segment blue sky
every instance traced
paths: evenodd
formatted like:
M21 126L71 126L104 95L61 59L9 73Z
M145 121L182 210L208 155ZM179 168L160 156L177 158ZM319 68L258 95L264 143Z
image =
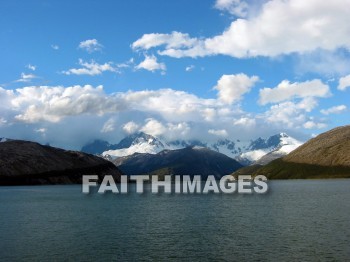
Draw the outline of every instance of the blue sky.
M350 12L345 7L350 5L349 0L323 1L280 0L262 1L227 0L133 1L30 1L2 0L0 6L0 136L34 140L68 148L78 148L83 144L95 138L116 142L129 133L143 131L170 139L183 138L197 138L211 140L223 138L234 139L249 139L284 131L303 140L336 126L348 124L349 116L350 69L349 48Z

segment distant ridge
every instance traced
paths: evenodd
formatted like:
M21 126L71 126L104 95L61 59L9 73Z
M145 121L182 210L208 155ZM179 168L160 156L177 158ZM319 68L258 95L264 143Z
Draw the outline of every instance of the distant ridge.
M203 179L209 175L213 175L218 179L225 175L228 175L243 166L235 160L215 151L202 147L196 146L175 150L165 150L157 154L142 154L136 153L130 156L117 158L114 162L122 172L128 175L139 175L144 174L161 175L201 175Z

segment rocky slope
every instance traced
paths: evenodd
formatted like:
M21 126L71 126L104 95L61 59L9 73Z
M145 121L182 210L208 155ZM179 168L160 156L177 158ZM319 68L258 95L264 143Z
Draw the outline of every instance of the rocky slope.
M324 133L312 139L289 154L282 158L273 161L267 165L257 170L254 174L257 175L261 174L266 176L271 179L307 178L333 178L350 177L350 126L342 126Z
M66 151L62 149L45 146L32 142L15 140L0 143L0 185L23 185L46 184L66 184L81 183L82 175L98 175L101 181L104 175L113 175L116 181L120 181L121 172L110 162L98 157L80 152L70 151Z

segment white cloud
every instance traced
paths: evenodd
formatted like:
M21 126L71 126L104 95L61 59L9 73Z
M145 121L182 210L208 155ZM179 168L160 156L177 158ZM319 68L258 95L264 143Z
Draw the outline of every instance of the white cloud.
M228 104L231 104L240 100L244 94L250 91L251 89L259 79L257 76L250 77L242 73L234 75L224 75L218 80L217 84L214 89L218 90L218 96L221 101Z
M318 128L324 120L319 121L311 117L311 112L317 105L317 100L312 97L302 98L299 102L293 101L287 101L273 105L264 113L256 114L242 111L239 103L228 104L222 101L219 96L215 99L203 98L187 92L170 89L131 91L108 94L104 92L102 86L94 87L88 85L84 86L29 86L11 90L0 88L0 115L2 136L6 136L29 139L41 138L43 143L49 142L55 145L66 146L81 145L96 138L105 140L115 143L127 134L141 130L147 133L172 139L193 139L214 140L217 135L227 136L233 139L253 138L264 135L270 135L280 131L281 127L285 130L305 130L304 125L311 127L310 121L316 123ZM46 129L45 138L34 131L44 127Z
M227 131L224 129L210 129L209 128L208 133L216 136L224 137L227 137L228 135Z
M139 125L132 121L131 121L127 122L127 123L123 125L123 130L128 134L132 134L136 132L138 130L139 126Z
M154 72L154 71L159 70L164 71L162 72L166 71L166 65L163 63L158 63L157 59L154 55L148 56L146 54L144 61L143 61L134 68L138 69L143 69Z
M307 121L304 125L303 124L304 128L309 129L323 129L327 127L328 126L324 123L319 123L312 121Z
M142 49L149 49L155 47L165 45L166 49L177 48L190 47L194 45L199 40L190 38L188 34L184 34L179 32L174 31L170 34L161 34L157 33L145 34L139 39L132 44L132 48L135 50Z
M148 112L154 114L161 115L162 119L170 122L197 121L208 121L213 120L217 109L227 107L215 99L203 99L187 92L170 89L161 89L159 90L146 90L142 91L121 93L120 98L128 104L130 108L143 112Z
M201 110L201 115L203 119L204 117L204 120L209 122L214 121L217 113L215 108L203 108L205 109Z
M155 119L151 118L147 119L146 120L146 124L141 128L141 132L142 131L146 133L154 136L158 136L163 134L166 132L166 128L162 123Z
M169 134L176 139L176 138L187 135L191 129L188 123L184 122L179 122L181 123L168 123L167 126Z
M85 115L83 114L102 115L108 113L120 111L127 106L119 99L115 96L106 96L103 90L102 86L95 88L89 85L79 86L64 87L60 86L56 87L49 87L45 86L37 87L32 86L19 89L16 89L14 96L11 100L12 109L20 112L14 117L18 121L33 123L42 121L53 122L59 122L64 118L70 116Z
M269 110L264 113L261 117L263 121L274 125L280 128L281 126L289 128L293 128L298 129L302 127L310 118L307 114L308 113L318 106L316 99L311 97L308 97L303 99L297 103L289 101L284 102L277 104L271 106Z
M37 76L33 74L29 74L21 73L21 78L15 81L18 82L31 82L31 80L37 78Z
M88 52L89 53L95 52L97 51L101 51L103 47L103 45L99 43L96 39L90 39L80 42L79 46L77 47L80 49L82 49Z
M241 126L245 127L250 128L256 125L256 120L253 118L244 117L240 118L236 120L235 119L233 124L236 126Z
M101 130L101 133L106 133L113 132L115 129L116 124L116 120L113 118L111 118L107 120L104 124Z
M36 70L36 66L29 64L25 67L28 68L30 70L35 71Z
M344 91L348 88L350 87L350 75L346 75L348 76L342 77L340 78L339 81L338 89L342 91Z
M214 7L222 11L224 11L228 12L233 15L240 17L244 17L247 15L248 11L247 12L248 6L248 5L245 1L237 0L216 0Z
M118 67L114 66L112 62L105 63L103 64L99 64L93 60L90 61L92 62L85 62L81 59L79 59L79 65L83 66L80 68L74 68L61 72L67 75L88 75L93 76L102 74L104 72L108 72L119 73Z
M318 1L320 0L291 0L287 1L277 0L271 0L262 5L258 13L247 18L234 20L231 24L222 34L210 38L204 39L192 38L187 34L176 32L169 34L146 34L132 44L134 49L148 49L163 46L164 48L158 51L159 54L175 57L195 57L213 55L227 55L238 58L262 56L274 57L280 55L286 54L310 52L319 49L327 50L331 51L340 48L350 48L350 39L347 34L350 30L349 15L349 10L343 7L350 5L350 0ZM227 3L233 1L222 1ZM237 3L241 1L234 1Z
M347 109L348 108L344 105L337 105L339 106L334 106L330 108L321 110L320 112L325 115L335 114L339 114L345 112Z
M190 65L186 67L185 70L186 72L190 72L194 70L195 66L194 65Z
M300 82L291 83L287 80L282 81L277 87L273 88L264 88L260 90L260 97L259 102L263 105L270 103L276 103L296 98L317 97L327 97L331 95L330 89L328 85L324 84L321 80L315 79L310 81Z

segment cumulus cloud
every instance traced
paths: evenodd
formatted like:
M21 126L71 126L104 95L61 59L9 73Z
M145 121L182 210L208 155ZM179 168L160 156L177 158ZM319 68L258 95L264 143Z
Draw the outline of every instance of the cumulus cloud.
M146 124L141 128L141 132L142 131L148 134L155 136L159 136L165 133L166 131L166 127L159 121L155 119L151 118L147 119L146 120Z
M310 120L310 116L306 115L319 105L316 99L311 97L307 97L296 103L297 102L288 101L277 104L271 106L269 110L265 112L262 116L263 120L267 123L269 123L279 127L283 126L284 127L293 128L297 129L303 127L304 123Z
M88 53L92 53L97 51L101 51L103 47L103 45L99 43L96 39L89 39L84 41L83 41L79 44L78 48L87 51Z
M221 136L226 136L235 139L253 138L264 135L272 135L283 127L283 131L303 129L311 127L310 121L315 123L314 128L318 129L325 120L313 119L310 115L319 103L315 97L302 97L297 101L282 101L269 107L266 112L256 114L243 111L239 103L229 103L235 101L252 87L243 86L247 88L233 94L233 99L223 100L219 94L223 89L218 90L218 99L203 98L185 91L169 89L131 91L106 94L102 86L93 87L89 85L78 86L29 86L11 90L0 88L0 121L2 136L7 136L25 139L39 139L43 142L49 142L53 145L73 147L78 148L85 143L94 139L104 139L114 143L128 134L141 131L157 136L163 136L169 139L193 139L214 140ZM35 131L45 127L45 137ZM244 79L251 83L257 80L245 75ZM239 78L232 78L240 84Z
M138 130L139 126L139 125L132 121L131 121L127 122L127 123L123 125L123 129L125 133L126 132L128 134L132 134L136 132Z
M139 64L134 67L139 70L139 69L143 69L154 72L154 71L159 70L164 71L162 72L166 71L166 65L163 63L159 63L154 55L148 56L146 55L144 60Z
M348 88L350 87L350 75L346 75L348 76L341 77L339 80L338 90L339 88L339 90L344 91Z
M132 44L132 48L135 50L145 49L149 49L155 47L164 45L166 49L177 48L190 47L199 42L198 41L197 39L190 38L188 34L181 33L179 32L174 31L170 34L161 34L157 33L145 34L139 39Z
M233 124L236 126L241 126L245 127L250 128L256 125L256 120L254 118L242 117L243 118L236 119Z
M228 12L233 15L240 17L244 17L247 15L248 11L247 12L248 6L248 5L245 1L237 0L216 0L214 7L222 11Z
M319 123L312 121L307 121L307 122L303 124L304 128L309 129L323 129L327 127L327 124L323 123Z
M218 80L217 84L214 89L218 90L218 98L223 102L229 104L239 101L245 93L249 92L251 89L259 79L257 76L250 77L242 73L234 75L224 75Z
M282 81L277 87L273 88L264 88L260 90L260 97L259 102L263 105L270 103L276 103L296 98L317 97L327 97L331 95L330 89L328 85L324 84L321 80L315 79L310 81L300 82L291 83L287 80Z
M80 68L74 68L61 72L67 75L89 75L91 76L100 75L104 72L108 72L118 73L119 71L117 66L114 66L112 62L105 63L103 64L99 64L93 60L89 62L85 62L81 59L79 59L79 65L83 66Z
M101 115L112 112L117 112L126 107L124 103L114 95L108 96L104 93L102 85L95 88L89 85L79 86L64 87L60 86L54 87L43 86L37 87L33 86L16 89L11 100L12 108L20 112L15 116L15 120L31 123L43 121L52 122L59 122L62 118L70 116L75 116L84 114Z
M239 58L262 56L274 57L280 55L286 54L310 52L319 49L328 50L332 51L342 47L350 48L350 39L347 37L350 30L350 23L348 22L349 10L343 6L350 6L350 0L321 1L315 0L291 0L287 1L277 0L272 0L263 4L256 15L238 19L233 21L229 27L221 34L210 38L200 39L191 37L187 34L179 32L173 32L169 34L146 34L132 44L133 49L148 49L156 47L164 47L157 52L162 55L166 55L174 57L196 57L212 55L226 55ZM223 9L229 6L242 5L243 1L217 1L218 6L220 2Z
M173 122L192 121L194 118L197 121L206 121L210 111L216 112L217 108L222 108L224 105L219 105L216 99L203 99L187 92L170 89L161 89L157 90L130 91L123 93L119 93L118 97L127 104L129 108L143 112L148 112L152 114L160 115L165 120Z
M12 108L11 101L15 96L14 91L12 90L8 90L1 87L0 88L0 108L1 108L5 109L1 111L3 111L7 108Z
M178 123L168 123L167 125L168 131L170 135L170 137L177 138L182 136L182 137L188 134L190 130L191 129L189 124L185 122L182 122Z
M228 134L226 130L224 129L210 129L209 128L208 133L216 136L224 137L228 136Z
M339 106L334 106L330 108L321 110L320 112L325 115L335 114L339 114L345 112L347 109L348 108L344 105L337 105Z

